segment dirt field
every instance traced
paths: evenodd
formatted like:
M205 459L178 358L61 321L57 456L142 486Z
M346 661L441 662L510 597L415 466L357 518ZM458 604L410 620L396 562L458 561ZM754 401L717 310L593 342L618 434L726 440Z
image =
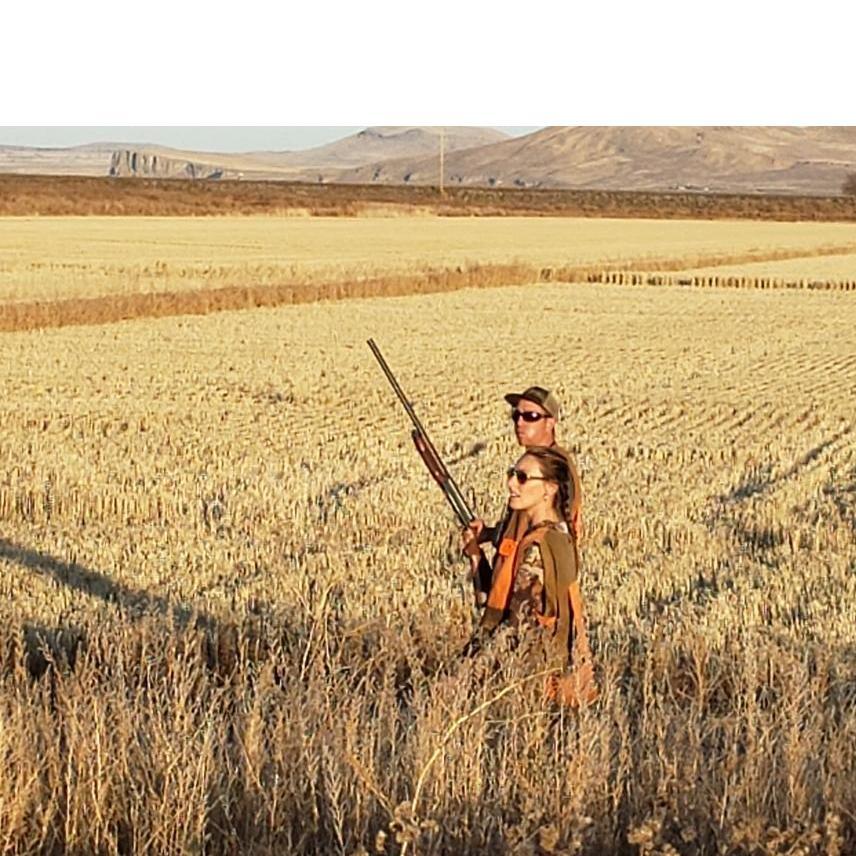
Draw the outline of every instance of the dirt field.
M856 712L853 689L856 678L856 445L856 305L851 294L545 283L443 294L359 300L0 335L0 577L3 589L1 748L9 771L0 785L0 828L9 851L168 852L847 853L856 848ZM512 656L499 672L456 659L472 625L466 574L454 547L454 520L411 448L406 421L363 341L373 335L478 509L492 519L503 505L505 468L516 456L502 394L537 381L556 389L566 408L560 435L577 452L584 488L584 584L604 698L578 718L544 709L539 689ZM258 247L268 247L261 265L316 264L327 246L359 266L386 246L388 264L410 264L411 257L388 246L401 224L369 223L322 242L313 223L221 225L205 252L186 251L195 223L181 224L170 245L160 224L121 223L87 243L76 220L61 240L45 242L46 293L97 287L96 263L144 268L158 260L202 278L206 263L253 272ZM639 224L616 240L601 223L543 223L544 237L526 243L538 265L561 244L568 260L632 254L734 252L850 243L853 227L807 227L794 239L787 225L760 225L751 233L680 230L684 245L660 224ZM470 258L461 224L428 221L404 239L421 257L449 262ZM495 232L477 258L515 259L522 224L471 224ZM2 263L26 270L51 223L27 223L29 250ZM64 280L61 268L76 248L83 274ZM3 268L6 300L19 279Z

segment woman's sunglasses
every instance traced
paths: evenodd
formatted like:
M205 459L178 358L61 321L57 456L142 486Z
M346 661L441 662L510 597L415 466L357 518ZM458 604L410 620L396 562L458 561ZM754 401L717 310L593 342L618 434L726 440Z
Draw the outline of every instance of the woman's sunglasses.
M515 424L522 419L525 422L530 423L534 423L546 418L548 418L548 414L540 413L532 411L521 411L515 408L511 412L511 418Z
M532 475L515 466L510 466L507 471L508 478L514 477L520 485L524 485L529 480L549 480L544 477Z

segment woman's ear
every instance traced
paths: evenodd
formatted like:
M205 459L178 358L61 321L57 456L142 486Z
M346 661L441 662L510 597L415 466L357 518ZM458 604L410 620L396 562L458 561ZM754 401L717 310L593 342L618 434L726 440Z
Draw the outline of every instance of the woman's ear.
M545 500L549 499L554 500L558 493L558 485L554 483L550 482L544 482L545 489L544 492L544 498Z

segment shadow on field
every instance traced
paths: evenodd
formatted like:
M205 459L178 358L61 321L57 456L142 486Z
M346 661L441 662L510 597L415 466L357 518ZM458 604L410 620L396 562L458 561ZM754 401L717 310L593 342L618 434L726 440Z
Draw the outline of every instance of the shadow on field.
M649 593L640 598L639 609L640 614L654 616L662 615L673 609L684 609L689 606L706 608L723 593L733 589L733 583L731 577L732 568L728 557L720 557L715 560L695 563L692 574L685 579L674 585L672 591L657 595Z
M823 495L831 501L841 521L852 529L856 538L856 466L850 472L840 478L829 481L823 488Z
M115 606L125 619L135 622L153 618L167 619L169 631L177 637L188 631L201 633L205 659L211 669L226 674L233 668L238 659L249 651L259 648L263 634L259 626L269 609L262 603L255 607L249 621L244 621L239 625L233 621L219 621L210 615L182 604L171 603L168 599L119 583L102 573L73 562L63 561L49 554L0 538L0 560L6 560L28 570L51 578L60 584ZM51 628L34 624L23 624L23 651L28 671L35 677L41 677L52 665L73 668L90 634L86 628L68 625Z
M80 627L73 625L62 627L50 627L40 624L24 623L22 630L23 649L21 653L27 669L32 676L38 678L43 676L51 666L74 669L79 653L85 642L86 634Z
M211 617L182 605L171 604L164 598L118 583L102 573L73 562L67 562L32 548L27 548L0 537L0 559L5 559L27 569L52 578L59 583L89 596L117 606L121 610L142 613L156 613L170 616L179 628L187 627L192 621L202 629L213 630L216 624Z
M809 536L820 527L826 526L832 532L846 528L856 534L856 467L840 468L834 457L827 461L824 481L818 493L806 491L804 501L793 508L789 517L770 523L761 514L757 521L754 507L747 500L764 500L781 485L791 480L799 480L805 468L814 463L840 439L851 431L850 425L840 432L813 447L786 469L776 475L774 462L769 461L753 464L745 473L740 483L727 493L714 498L714 504L707 516L707 526L712 531L724 524L737 547L751 555L755 561L773 570L779 566L782 549L793 554L803 545L801 531Z
M726 505L737 503L757 495L767 494L778 485L800 475L802 470L816 460L841 437L843 433L839 433L825 440L814 447L792 464L789 468L778 475L774 475L774 464L770 462L765 462L754 465L739 484L720 498L722 503Z

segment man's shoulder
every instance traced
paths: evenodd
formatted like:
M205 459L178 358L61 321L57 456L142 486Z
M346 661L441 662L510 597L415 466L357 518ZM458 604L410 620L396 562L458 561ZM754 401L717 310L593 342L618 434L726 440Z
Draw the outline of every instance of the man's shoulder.
M576 471L576 462L573 453L558 443L554 443L552 449L562 455L572 469Z
M560 454L567 459L571 458L571 452L556 441L551 448Z

